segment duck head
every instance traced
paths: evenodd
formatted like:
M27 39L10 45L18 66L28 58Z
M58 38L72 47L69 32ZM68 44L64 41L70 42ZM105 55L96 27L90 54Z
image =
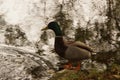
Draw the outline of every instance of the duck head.
M48 27L43 28L42 31L49 29L53 30L56 36L62 36L62 32L60 28L60 27L57 22L53 21L54 22L50 22L47 26Z

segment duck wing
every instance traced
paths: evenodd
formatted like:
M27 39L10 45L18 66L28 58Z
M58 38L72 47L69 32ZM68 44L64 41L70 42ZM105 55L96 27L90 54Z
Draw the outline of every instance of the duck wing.
M82 42L78 41L75 42L70 45L76 46L80 48L86 49L87 50L91 52L93 52L93 49L89 46Z
M93 49L84 43L80 41L68 41L64 43L67 45L75 46L86 50L87 50L91 52L93 52Z

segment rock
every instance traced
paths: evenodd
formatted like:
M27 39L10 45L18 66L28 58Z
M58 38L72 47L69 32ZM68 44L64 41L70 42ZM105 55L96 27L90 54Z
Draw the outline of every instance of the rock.
M107 65L103 63L99 63L95 61L88 60L84 60L82 63L82 70L87 70L87 71L91 70L95 70L97 72L105 72L103 71L107 70Z
M20 25L7 25L7 27L4 34L5 38L5 44L9 45L20 46L24 46L29 44L27 43L31 44L30 43L27 39L26 35L25 34L19 26Z
M48 79L51 80L68 80L66 79L70 80L69 75L74 74L76 74L76 72L72 70L68 70L64 69L66 70L62 70L53 75L52 78Z
M51 63L46 63L44 59L34 53L20 49L19 48L4 46L0 46L0 80L41 80L42 78L45 79L43 78L48 77L52 74L50 74L46 71L50 69L50 67L46 65Z

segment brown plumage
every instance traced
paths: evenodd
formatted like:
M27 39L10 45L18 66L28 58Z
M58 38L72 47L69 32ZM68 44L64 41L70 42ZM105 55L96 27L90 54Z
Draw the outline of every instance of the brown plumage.
M79 61L90 58L91 56L91 52L93 51L90 47L79 41L71 41L73 42L69 41L68 42L64 41L62 36L58 36L60 37L55 37L55 47L54 45L56 53L60 56L71 61Z

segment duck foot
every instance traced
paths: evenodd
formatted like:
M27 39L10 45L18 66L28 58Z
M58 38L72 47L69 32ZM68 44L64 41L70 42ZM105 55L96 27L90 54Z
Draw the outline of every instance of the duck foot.
M80 63L77 63L79 64L75 67L73 67L71 63L67 63L69 64L64 65L64 69L66 69L78 71L81 69Z
M81 67L79 62L78 65L75 67L73 67L73 70L79 71Z
M64 64L64 69L72 69L72 65L73 64L69 63L65 65Z

